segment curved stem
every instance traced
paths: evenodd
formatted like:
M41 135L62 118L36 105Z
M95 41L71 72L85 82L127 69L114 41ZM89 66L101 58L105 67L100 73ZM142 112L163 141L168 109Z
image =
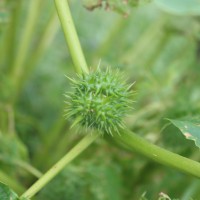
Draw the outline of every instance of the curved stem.
M116 139L122 143L123 144L124 144L132 150L137 152L153 160L166 166L172 167L179 170L183 172L194 176L200 178L200 163L197 162L166 150L155 145L150 143L141 137L130 131L126 130L122 131L122 135L115 135L114 139Z
M95 134L89 134L87 135L74 147L60 160L53 166L35 183L23 194L22 194L21 198L26 198L28 199L32 197L40 190L51 180L69 163L81 153L97 138L99 134Z
M87 73L89 72L85 58L77 35L75 27L73 21L68 4L67 0L55 0L55 3L59 18L62 26L66 41L68 45L69 49L76 71L78 74Z

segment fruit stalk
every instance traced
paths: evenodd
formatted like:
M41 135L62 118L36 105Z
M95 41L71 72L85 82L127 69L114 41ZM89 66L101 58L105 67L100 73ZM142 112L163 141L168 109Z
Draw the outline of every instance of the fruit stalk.
M197 162L164 149L150 143L141 137L134 133L128 130L122 130L121 132L121 136L117 134L113 137L117 142L121 142L122 144L127 146L129 149L153 160L159 163L176 169L180 171L194 176L200 178L200 163Z

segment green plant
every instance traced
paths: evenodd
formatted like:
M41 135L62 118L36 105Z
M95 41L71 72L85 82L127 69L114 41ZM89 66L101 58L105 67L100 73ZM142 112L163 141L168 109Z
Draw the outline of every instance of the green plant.
M123 117L127 114L132 105L132 99L131 101L132 92L129 91L131 85L129 86L125 84L123 78L119 77L119 73L112 73L108 68L105 73L98 68L98 71L85 75L78 77L78 80L72 80L72 87L74 88L74 92L66 95L67 99L66 103L70 104L66 110L66 115L69 119L70 116L74 121L73 125L79 124L83 127L89 128L93 128L103 133L107 133L112 135L112 132L118 132L119 134L119 129L125 127L122 121Z
M134 98L131 86L129 86L121 75L122 68L117 74L114 69L100 70L89 70L79 42L68 5L66 0L55 0L55 4L74 65L78 77L74 78L69 78L74 90L72 93L67 93L67 107L65 113L67 117L71 119L72 123L71 127L79 124L79 132L87 132L83 139L75 145L75 141L70 144L71 150L46 172L42 175L38 170L28 164L28 159L23 157L23 152L19 151L18 160L14 159L11 164L25 169L30 173L39 178L34 184L21 195L19 199L27 199L31 198L47 184L75 158L97 139L101 141L100 134L111 143L117 145L121 148L125 148L126 153L130 151L137 152L163 165L175 168L182 172L198 177L200 173L200 164L192 159L186 158L187 154L181 149L182 156L160 147L162 144L155 145L134 133L142 130L143 134L150 130L154 131L155 124L161 124L163 129L163 123L159 121L161 116L155 117L165 111L162 117L168 116L170 118L188 113L184 102L182 107L174 111L170 106L172 102L170 101L165 104L165 100L167 96L173 97L175 93L173 86L181 82L187 74L183 69L179 71L180 77L173 70L173 66L180 64L180 59L185 64L185 52L178 53L178 59L172 64L169 72L163 75L160 66L150 75L150 68L146 67L149 74L145 78L152 81L140 85L137 90L141 100L141 110L134 112L130 122L124 124L123 120L130 112ZM5 89L3 93L2 101L3 121L2 126L5 131L15 135L13 111L27 74L30 74L32 66L23 71L23 67L26 62L26 53L33 28L32 25L35 24L40 5L39 1L33 1L30 17L27 22L27 28L25 32L25 38L19 49L19 58L18 54L13 61L11 70L5 71L4 75L14 92L14 98L12 99ZM70 132L69 125L64 119L59 121L47 136L42 136L44 141L44 151L40 156L39 153L33 153L33 159L36 166L48 168L52 161L56 160L66 152L65 146L69 139L69 134L60 134L65 129ZM136 45L121 57L121 62L131 63L135 60L137 64L143 61L137 59L137 55L141 53L149 38L155 38L157 28L161 28L166 21L165 16L159 22L154 24L141 38ZM198 121L194 123L185 120L179 121L175 120L171 120L183 133L187 139L195 140L198 147L199 143L198 132L199 134ZM159 53L159 49L166 45L173 32L181 31L181 26L179 30L169 30L170 34L163 35L159 35L160 39L156 47L159 47L150 52L150 55L144 55L144 61L149 64L154 63ZM141 163L141 168L135 178L135 185L139 182L140 173L148 171L151 167L151 163ZM122 25L121 21L117 21L117 25L105 41L110 41L116 34ZM102 192L95 191L94 198L99 199L111 198L113 194L111 187L104 197L98 197ZM48 164L44 164L43 159L49 155L52 147L59 153L53 155ZM82 192L90 188L89 184L86 180L82 186L82 182L76 180L73 185L81 184L76 187L83 188ZM44 47L39 45L35 55L31 58L34 64ZM38 127L37 132L43 132L44 127L36 126L34 121L30 119L26 119L34 128ZM62 182L58 175L55 194L59 196L59 188ZM191 103L191 112L194 113L198 105L192 98ZM109 48L109 43L105 42L101 49L97 52L104 52ZM60 190L62 196L71 194L73 197L74 193L72 186L72 193L64 190ZM123 163L120 164L131 174L133 173L131 169ZM58 146L55 148L55 140L61 135L61 140ZM17 183L12 186L20 194L23 187L16 187ZM13 195L13 191L2 185L2 189ZM2 173L0 180L4 179L8 183L10 179ZM33 137L29 142L30 153L34 152L31 142L33 142ZM25 127L19 129L28 132L34 132L34 129L30 130ZM2 150L2 159L5 163L8 155L4 156L4 150ZM160 199L169 199L168 195L161 195ZM159 96L155 95L159 86L161 89ZM48 31L44 30L44 38L47 43L46 38ZM49 125L56 117L53 116L47 124ZM18 173L13 176L26 176L28 175ZM3 107L6 102L5 98L9 100L7 107ZM118 5L112 9L117 11L120 6ZM34 114L40 118L40 111ZM192 191L199 187L198 186L192 186ZM12 52L12 48L8 48L6 52ZM181 105L183 98L177 99ZM145 101L148 95L149 106ZM155 143L160 141L157 135ZM3 61L7 62L5 53ZM34 181L30 177L29 184ZM52 28L54 23L50 23L50 28ZM21 105L27 105L22 100ZM132 184L130 180L129 187L130 189ZM49 189L47 192L51 190L53 196L53 189ZM169 84L167 88L162 86ZM131 128L134 121L134 129ZM109 171L107 178L111 176ZM85 198L76 196L73 198ZM91 175L87 174L86 179ZM138 70L141 74L144 72ZM40 79L37 77L36 82ZM169 110L170 114L166 115ZM54 20L54 12L52 15ZM38 100L35 98L33 102ZM120 160L116 155L116 159ZM15 195L15 199L19 198ZM1 197L5 199L9 197ZM48 111L46 116L49 116ZM34 144L37 144L37 139ZM143 199L146 198L143 194Z

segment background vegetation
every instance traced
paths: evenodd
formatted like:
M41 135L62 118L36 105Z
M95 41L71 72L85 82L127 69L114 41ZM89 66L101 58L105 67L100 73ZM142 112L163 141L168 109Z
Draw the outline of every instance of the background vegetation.
M149 3L142 1L133 1L129 3L118 1L103 1L103 5L95 9L96 1L71 1L72 14L88 64L94 70L101 60L101 66L121 69L130 83L136 81L134 88L137 92L133 112L124 120L129 128L151 142L184 156L199 161L199 149L190 141L185 139L179 130L165 118L184 120L199 123L200 100L200 56L200 27L198 14L200 9L200 5L194 1L172 1L156 0ZM4 182L20 194L36 180L44 172L70 149L83 135L75 134L76 128L70 129L70 122L64 119L63 115L65 106L63 94L71 89L70 84L64 75L75 77L71 60L57 16L53 1L41 0L18 1L4 0L0 2L0 145L0 181ZM195 178L153 162L118 145L108 139L101 137L77 159L43 189L34 199L39 200L102 200L169 199L165 194L174 199L188 200L193 199L200 200L200 182Z

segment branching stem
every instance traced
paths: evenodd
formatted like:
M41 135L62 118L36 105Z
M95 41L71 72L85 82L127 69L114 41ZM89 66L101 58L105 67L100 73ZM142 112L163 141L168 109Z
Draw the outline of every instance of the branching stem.
M32 197L40 190L51 180L69 163L81 153L97 138L99 134L96 134L92 133L94 134L89 134L87 135L74 147L62 158L53 166L37 181L23 194L22 194L21 198L26 198L28 199Z

